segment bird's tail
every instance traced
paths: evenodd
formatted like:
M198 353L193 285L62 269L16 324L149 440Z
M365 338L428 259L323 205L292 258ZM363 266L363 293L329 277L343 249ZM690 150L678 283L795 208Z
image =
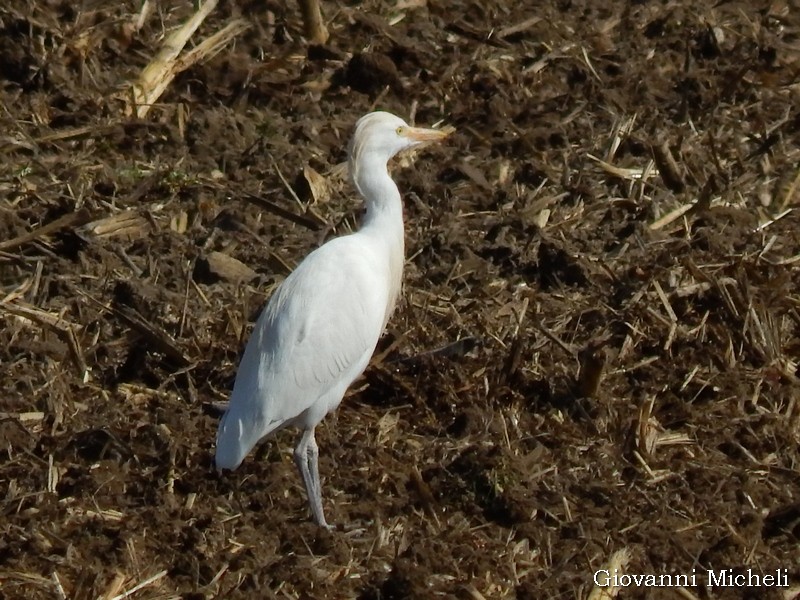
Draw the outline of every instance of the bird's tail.
M252 449L263 438L291 422L278 420L270 421L266 420L260 411L242 410L242 403L237 403L232 400L227 411L222 418L217 432L215 462L218 470L226 469L233 470L237 468Z
M246 447L241 443L245 437L245 429L242 420L235 417L230 410L225 413L220 422L217 434L216 445L215 463L218 470L226 469L233 470L239 466L249 451L251 447Z

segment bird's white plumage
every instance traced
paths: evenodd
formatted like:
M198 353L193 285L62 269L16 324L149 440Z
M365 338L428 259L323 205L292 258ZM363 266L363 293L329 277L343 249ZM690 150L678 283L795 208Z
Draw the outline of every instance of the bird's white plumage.
M235 469L250 450L261 438L275 430L290 424L305 426L313 423L293 422L316 403L324 416L336 407L348 385L362 372L374 349L382 330L389 287L375 284L382 266L361 240L349 236L335 239L310 254L283 283L259 318L242 358L229 407L220 429L216 462L219 468ZM337 302L336 298L348 298L347 302Z
M387 161L399 151L426 141L441 140L446 134L438 131L409 127L401 118L379 111L360 118L349 150L350 173L356 188L367 201L367 214L359 232L332 240L310 254L279 287L260 316L242 357L229 406L220 424L217 436L216 463L219 469L235 469L262 437L291 424L304 430L295 449L295 460L304 482L315 522L326 526L322 505L314 428L331 411L338 406L348 386L364 371L396 302L401 286L404 248L402 210L399 191L387 172Z

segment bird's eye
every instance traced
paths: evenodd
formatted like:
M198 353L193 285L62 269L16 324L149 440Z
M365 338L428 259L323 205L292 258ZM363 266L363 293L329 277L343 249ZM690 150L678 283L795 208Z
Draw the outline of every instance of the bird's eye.
M404 127L403 126L399 126L398 128L397 126L396 133L399 135L403 135L404 129Z

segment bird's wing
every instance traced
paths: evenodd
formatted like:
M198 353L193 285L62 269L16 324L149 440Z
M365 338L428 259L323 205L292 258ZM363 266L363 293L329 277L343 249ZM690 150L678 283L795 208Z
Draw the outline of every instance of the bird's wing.
M347 387L361 372L373 351L381 332L389 294L381 269L367 249L361 247L357 235L334 239L309 255L282 284L260 316L243 355L228 410L221 423L217 441L217 465L233 469L262 437L290 422L327 394L338 393L340 397L328 399L338 402ZM324 406L320 418L328 411Z

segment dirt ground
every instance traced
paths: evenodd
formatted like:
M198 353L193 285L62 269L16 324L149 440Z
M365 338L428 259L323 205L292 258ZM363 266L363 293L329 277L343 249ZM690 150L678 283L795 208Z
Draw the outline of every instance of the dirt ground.
M0 593L3 599L404 598L590 598L595 570L621 568L620 573L686 574L710 569L765 573L785 568L790 588L707 587L703 575L684 589L624 588L617 598L793 598L800 593L800 209L800 6L796 1L615 1L412 0L323 3L331 38L325 46L308 46L294 2L223 2L201 23L186 52L233 22L242 28L217 54L179 73L144 117L130 115L133 82L195 9L191 2L121 3L14 0L0 8ZM393 172L404 196L408 255L402 300L370 366L340 406L317 430L325 507L333 532L314 527L291 455L296 433L288 430L258 448L236 472L218 475L212 467L218 404L228 398L249 329L276 284L317 244L356 228L363 207L339 169L355 119L378 107L426 125L456 126L447 143L395 161Z

